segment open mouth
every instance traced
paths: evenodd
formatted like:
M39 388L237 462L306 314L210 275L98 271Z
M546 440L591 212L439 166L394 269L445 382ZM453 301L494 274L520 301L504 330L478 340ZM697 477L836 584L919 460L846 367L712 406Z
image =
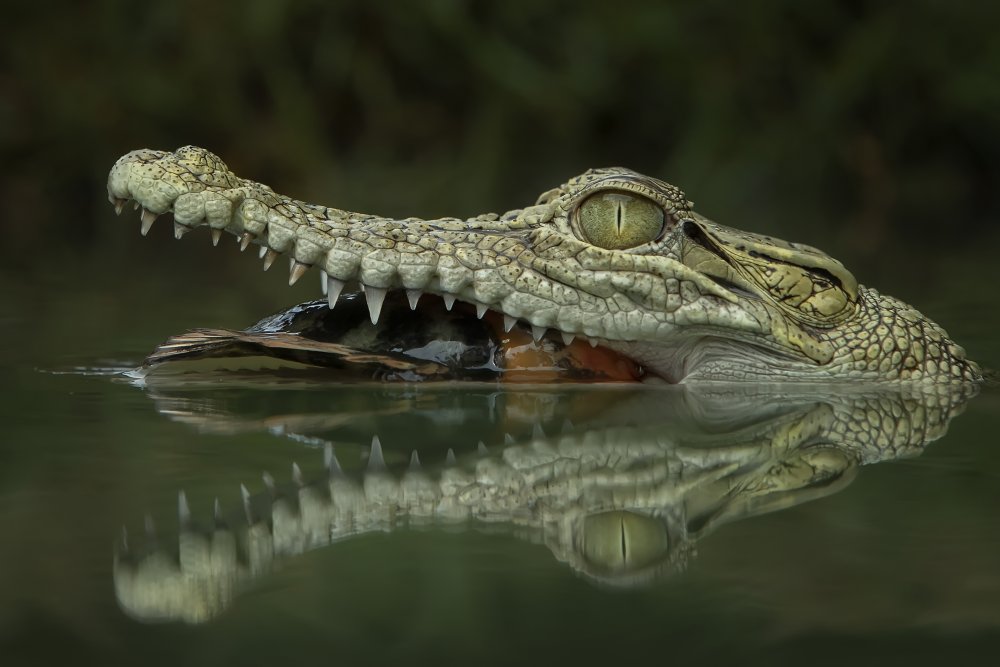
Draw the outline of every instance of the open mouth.
M347 381L496 381L517 383L588 382L644 382L656 378L641 365L628 357L580 337L561 336L556 330L541 331L523 322L513 321L492 310L482 312L472 304L426 296L412 301L404 290L390 290L379 296L377 317L371 313L371 301L364 292L342 290L331 303L321 300L303 303L266 318L245 330L198 329L170 338L154 350L143 363L142 372L156 374L227 370L277 372L297 370L319 371Z

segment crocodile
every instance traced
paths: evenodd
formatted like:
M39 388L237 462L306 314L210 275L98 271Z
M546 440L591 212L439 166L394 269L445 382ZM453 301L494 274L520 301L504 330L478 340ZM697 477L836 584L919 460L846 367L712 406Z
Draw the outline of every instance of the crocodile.
M539 196L534 205L462 219L392 219L298 201L233 173L219 157L201 147L187 146L172 152L143 149L124 154L109 171L108 196L118 213L130 199L139 210L144 235L159 215L172 211L177 239L196 227L208 227L216 245L225 231L236 236L241 249L258 244L266 271L282 253L289 257L291 285L311 267L319 268L330 308L335 308L348 285L361 284L372 324L378 323L388 291L404 290L412 309L424 293L439 295L449 311L456 301L466 302L479 317L495 312L508 330L523 321L537 341L555 329L566 345L591 343L629 359L642 368L644 377L674 383L703 381L932 383L950 385L981 382L982 371L940 327L908 304L860 284L839 261L810 246L722 226L698 214L679 187L625 168L594 168Z
M245 485L240 487L242 510L229 515L216 499L214 515L200 519L184 491L178 493L179 536L176 542L156 538L155 520L147 516L145 537L124 531L113 562L114 591L121 607L138 620L204 622L223 612L237 595L302 554L366 535L443 526L449 531L486 527L546 546L558 560L589 581L603 586L640 587L684 570L700 542L724 525L829 496L850 484L861 466L920 455L928 443L941 437L977 387L944 394L896 386L858 391L769 392L750 385L700 385L652 391L645 388L565 392L554 404L562 411L581 401L584 418L548 435L537 426L527 435L470 445L467 454L395 451L374 435L363 469L351 464L350 447L325 437L358 417L354 409L337 410L330 400L315 402L315 410L272 408L264 420L257 409L239 411L213 387L195 400L189 391L159 396L160 410L182 423L213 433L267 432L323 448L325 469L310 480L294 462L289 484L264 474L265 491L253 495ZM396 422L400 433L426 430L413 392L380 400L381 428ZM476 405L467 392L456 388L451 391L469 413L513 411L514 422L524 391L502 392ZM437 449L460 441L441 437Z

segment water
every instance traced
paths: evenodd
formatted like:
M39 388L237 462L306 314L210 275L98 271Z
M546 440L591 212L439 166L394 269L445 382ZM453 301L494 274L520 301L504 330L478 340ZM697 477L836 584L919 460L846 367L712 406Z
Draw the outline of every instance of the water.
M72 274L48 274L30 298L7 282L2 332L5 436L0 451L0 648L4 664L74 662L210 663L335 659L344 664L541 661L596 662L648 655L660 660L807 660L811 663L917 664L976 660L1000 646L1000 450L996 449L1000 393L988 386L959 408L960 397L750 393L694 395L674 388L539 388L514 391L484 384L442 387L324 386L299 378L235 378L136 386L119 375L166 335L190 326L240 326L301 297L254 275L239 289L195 275L164 288L171 250L129 281L95 267L84 285ZM440 477L450 447L457 471L501 473L522 455L561 452L566 469L547 478L547 492L470 505L477 516L434 520L374 509L340 521L339 541L297 553L284 542L278 557L234 574L198 551L197 536L214 530L214 499L238 541L247 532L240 485L250 490L251 521L269 521L273 501L261 474L274 476L277 496L299 498L290 467L297 462L307 489L329 489L323 451L331 444L348 482L363 484L377 434L391 481L403 478L415 448L430 480ZM987 366L998 366L996 299L975 288L989 269L967 262L957 275L966 290L941 280L931 292L906 294L904 279L882 276L885 291L918 302ZM917 414L934 441L881 448L837 434L836 423L858 424L871 410ZM183 489L195 531L179 526L177 493ZM185 542L185 586L177 586L179 542ZM614 479L590 469L595 456L617 471ZM173 566L149 567L160 556Z

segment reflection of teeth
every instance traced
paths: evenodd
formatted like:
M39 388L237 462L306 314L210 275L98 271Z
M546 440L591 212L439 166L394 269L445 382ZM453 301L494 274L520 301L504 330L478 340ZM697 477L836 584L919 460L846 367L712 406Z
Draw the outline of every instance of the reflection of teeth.
M421 466L418 454L416 450L413 450L411 454L409 466L409 470L413 471L417 471L421 469Z
M273 496L275 493L275 481L272 475L265 471L262 475L262 480L268 492Z
M292 479L295 484L300 487L304 486L303 476L301 469L296 462L293 461L291 471L292 469Z
M242 502L248 525L254 525L253 517L250 499L250 494L248 488L242 483L240 487Z
M456 459L454 451L452 448L448 448L446 456L445 463L450 466L456 464Z
M191 519L191 511L184 491L180 490L178 494L178 513L179 523L182 530L188 526L189 526Z
M217 523L221 523L223 520L223 515L222 511L221 504L218 498L214 498L214 518Z
M382 448L379 437L377 435L372 437L370 456L369 454L368 469L370 471L384 471L387 469Z
M332 446L328 443L324 445L324 465L331 476L339 475L343 475L342 469Z

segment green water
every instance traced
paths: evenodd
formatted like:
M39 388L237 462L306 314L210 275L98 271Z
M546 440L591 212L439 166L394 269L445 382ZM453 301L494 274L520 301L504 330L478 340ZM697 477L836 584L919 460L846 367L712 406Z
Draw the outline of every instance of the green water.
M5 664L69 661L205 664L334 659L343 664L542 661L604 662L638 654L688 662L724 659L913 664L975 661L1000 647L1000 450L997 446L1000 393L988 386L927 445L888 455L807 496L790 495L771 506L734 508L724 521L691 520L683 562L629 585L589 574L535 528L509 521L397 522L277 561L259 575L240 582L231 598L199 623L149 618L123 605L114 582L113 560L124 526L136 554L159 551L178 557L177 493L184 490L196 521L210 521L214 498L239 524L242 482L258 507L271 503L261 473L270 473L285 490L295 461L307 483L324 480L323 445L332 443L347 474L361 480L372 436L379 435L390 475L401 477L415 448L429 471L439 470L449 448L469 467L481 440L492 457L502 457L505 448L594 441L625 451L649 440L699 451L765 451L774 461L750 459L750 480L795 456L775 450L773 424L797 415L795 396L743 411L721 425L685 407L676 389L629 390L543 389L519 392L481 386L442 388L334 387L262 378L136 386L119 375L167 334L195 325L245 325L264 312L257 300L279 307L311 294L312 284L287 294L276 277L247 272L240 291L211 278L213 268L163 283L176 250L163 236L147 243L148 268L124 283L95 265L88 285L73 271L38 276L34 299L8 281L2 326L5 435L0 446L0 642ZM996 299L955 285L976 285L989 268L970 261L948 260L933 274L955 278L921 294L905 294L905 280L887 271L882 280L939 320L987 367L998 363ZM680 506L691 516L718 488L686 492ZM155 526L155 542L144 537L147 514ZM245 261L234 250L215 249L230 261ZM825 402L807 397L797 402L807 406Z

